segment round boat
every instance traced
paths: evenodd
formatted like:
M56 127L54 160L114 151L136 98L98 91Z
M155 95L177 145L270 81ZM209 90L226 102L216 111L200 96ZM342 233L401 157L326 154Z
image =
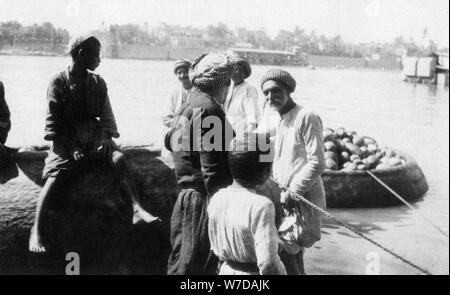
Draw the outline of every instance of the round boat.
M326 193L327 206L331 208L355 208L384 207L398 205L402 203L390 192L365 171L335 171L327 170L322 176ZM370 170L374 175L386 184L408 202L414 202L421 198L428 190L428 185L425 177L422 171L414 159L407 154L397 150L395 153L405 160L404 165L396 166L385 169Z

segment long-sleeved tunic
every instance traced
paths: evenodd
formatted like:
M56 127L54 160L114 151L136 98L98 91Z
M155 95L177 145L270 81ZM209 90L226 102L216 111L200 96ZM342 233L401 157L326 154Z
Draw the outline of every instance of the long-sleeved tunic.
M173 88L170 92L168 96L168 108L166 113L163 118L163 125L170 128L175 116L176 112L180 109L181 105L185 102L189 94L192 90L193 88L189 89L185 89L182 85L178 85L178 86Z
M75 83L68 69L56 75L50 80L47 93L47 100L48 106L45 125L45 139L53 142L50 153L46 160L46 166L44 170L44 176L53 176L58 174L62 170L66 170L72 168L75 164L71 157L71 153L77 148L89 155L95 153L95 149L102 136L102 135L117 138L119 135L115 119L107 92L107 87L105 81L97 74L89 73L85 82L80 84Z
M321 176L325 168L324 151L322 129L322 122L319 116L309 110L298 105L282 116L276 132L275 153L273 165L273 177L277 182L309 200L321 207L325 208L325 193ZM311 247L320 237L321 218L320 213L305 206L301 202L298 205L304 223L303 230L300 236L299 241L300 246Z
M170 138L171 143L177 142L177 138L182 141L182 145L178 146L170 146L166 140L166 147L173 152L175 168L178 183L181 187L194 188L199 188L206 191L210 197L219 189L231 184L232 180L228 167L227 154L227 148L234 134L232 128L219 104L210 96L198 90L194 90L188 97L188 102L182 106L176 115L174 127L166 138Z
M224 104L224 109L228 119L234 130L238 133L248 132L249 125L253 125L253 128L256 128L261 115L261 108L256 88L244 81L238 85L231 84L227 98Z

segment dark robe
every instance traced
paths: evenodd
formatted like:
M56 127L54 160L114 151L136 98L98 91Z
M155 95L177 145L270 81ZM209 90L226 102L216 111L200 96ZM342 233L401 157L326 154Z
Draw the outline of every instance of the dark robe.
M207 207L211 196L220 189L232 184L232 178L228 169L227 154L226 150L233 136L233 130L219 104L207 94L196 89L189 96L186 103L182 105L175 117L173 128L166 137L166 148L173 151L176 177L181 190L174 208L171 220L171 237L172 251L169 258L168 267L168 274L186 275L195 274L213 274L216 266L212 261L207 265L208 256L210 252L210 247L208 233ZM209 150L200 144L196 144L196 133L202 141L208 133L214 127L195 129L196 119L200 118L201 122L209 116L221 124L221 132L213 140L220 144L218 149ZM189 138L187 145L177 150L172 144L177 134L179 138ZM183 121L185 127L177 129ZM226 131L231 132L231 136L226 136Z

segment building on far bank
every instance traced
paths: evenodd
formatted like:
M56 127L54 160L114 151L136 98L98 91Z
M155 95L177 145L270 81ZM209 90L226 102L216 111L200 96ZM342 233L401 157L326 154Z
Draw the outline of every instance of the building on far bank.
M198 29L193 28L189 27L173 26L162 23L157 27L156 27L151 30L151 34L156 37L159 41L159 45L167 45L180 47L195 48L202 48L206 46L205 36L204 32Z
M170 42L172 46L178 46L190 48L204 48L206 44L203 32L197 29L192 29L180 28L173 30L170 34Z
M265 30L264 29L254 30L249 30L242 27L236 27L234 31L234 34L237 40L236 42L239 43L244 43L251 44L255 47L264 48L269 48L271 44L271 40L267 35ZM235 47L240 47L240 46L236 46L238 45L237 43Z

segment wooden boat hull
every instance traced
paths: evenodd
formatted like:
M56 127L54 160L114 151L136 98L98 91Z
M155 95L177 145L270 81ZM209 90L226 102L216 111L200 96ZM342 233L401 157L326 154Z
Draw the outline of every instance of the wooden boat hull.
M66 181L65 191L61 192L51 207L46 219L44 237L48 253L36 255L28 252L28 237L33 222L36 201L43 184L41 176L47 152L21 152L15 155L14 162L1 166L0 174L0 273L6 274L51 273L64 274L66 265L65 256L69 251L79 253L82 273L94 274L121 273L166 274L167 257L170 250L169 231L170 217L177 194L177 187L174 173L168 162L159 156L161 151L143 148L134 148L125 150L144 207L151 213L160 217L164 221L160 223L132 225L132 210L130 201L121 191L118 179L107 169L101 168L76 175Z
M322 175L326 193L327 206L331 208L357 208L380 207L393 206L401 204L401 201L396 198L392 194L365 171L327 171ZM421 198L428 190L428 185L424 174L414 159L410 156L402 152L396 151L406 161L405 165L392 167L388 169L372 170L371 172L406 200L409 202L414 202Z

